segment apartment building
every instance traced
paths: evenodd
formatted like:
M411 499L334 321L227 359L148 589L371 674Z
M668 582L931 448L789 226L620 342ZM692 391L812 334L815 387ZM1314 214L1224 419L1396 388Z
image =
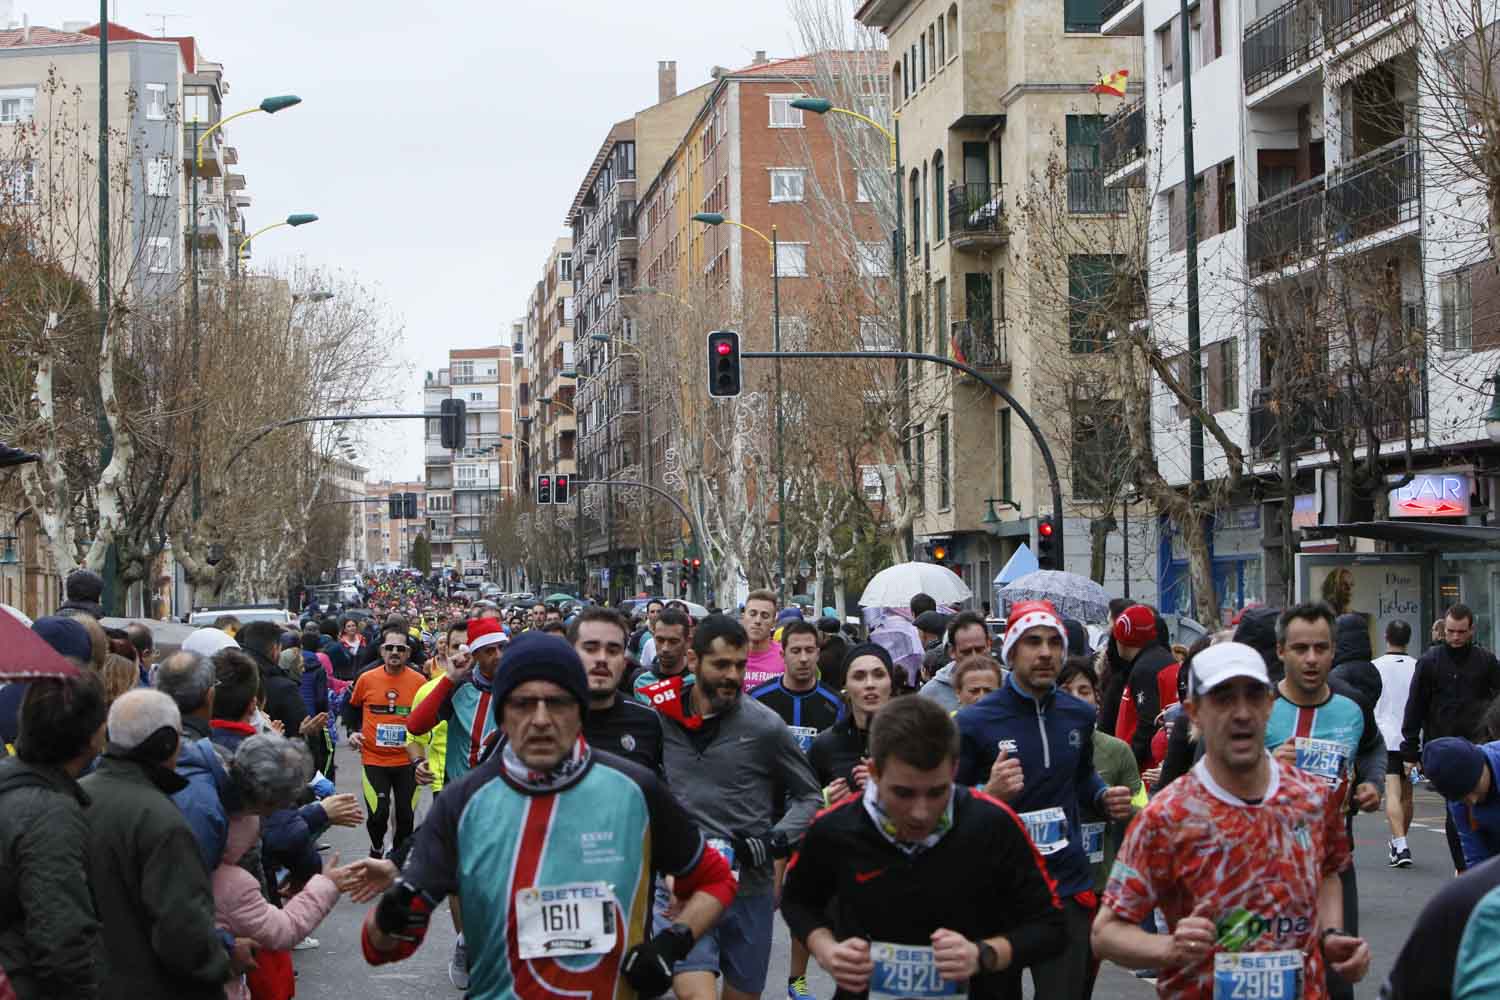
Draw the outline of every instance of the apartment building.
M1095 477L1067 474L1075 403L1058 390L1070 362L1071 304L1041 300L1032 255L1056 256L1051 233L1040 232L1037 212L1022 216L1015 208L1046 177L1059 205L1048 212L1054 227L1085 234L1125 214L1125 192L1106 188L1100 157L1102 115L1119 102L1089 92L1102 76L1123 69L1139 80L1140 39L1104 35L1098 0L1068 0L1058 3L928 0L864 0L855 17L887 36L891 104L899 117L906 268L906 323L911 349L963 359L998 382L1038 420L1062 466L1065 510L1055 512L1039 451L1017 413L972 380L930 370L914 374L912 452L921 506L914 532L918 542L945 547L948 561L981 600L989 597L992 579L1023 542L1034 546L1037 518L1048 513L1063 519L1068 569L1088 573ZM1086 287L1093 254L1067 260L1067 299L1075 280ZM1106 582L1117 588L1125 569L1117 547L1106 561ZM1148 567L1137 564L1131 568L1138 582Z
M426 498L426 484L419 481L395 482L386 480L376 483L368 483L366 489L371 502L364 504L361 518L365 535L367 556L370 568L396 567L411 567L412 542L428 530ZM390 517L389 498L392 494L414 493L417 498L417 517L413 519L394 519ZM428 571L431 567L412 567Z
M1465 533L1492 531L1495 449L1484 423L1500 341L1500 282L1485 242L1485 208L1479 185L1451 170L1455 95L1440 84L1429 37L1455 22L1428 0L1204 0L1190 9L1187 25L1171 0L1115 0L1105 11L1105 34L1145 39L1145 100L1122 110L1105 131L1111 184L1138 185L1152 201L1149 290L1152 336L1169 349L1187 343L1184 310L1170 307L1185 272L1182 37L1188 33L1198 218L1205 404L1245 454L1253 477L1212 526L1215 584L1222 607L1319 595L1318 582L1327 573L1348 572L1356 609L1376 613L1378 630L1399 606L1418 628L1459 599L1477 608L1480 642L1500 640L1500 569ZM1188 420L1164 398L1155 410L1155 446L1176 481L1185 482ZM1158 547L1163 610L1186 609L1193 600L1180 541L1165 531ZM1224 476L1224 452L1210 439L1205 450L1208 476ZM1313 357L1301 372L1285 358ZM1284 552L1300 553L1294 578ZM1328 388L1308 393L1309 379ZM1157 122L1166 139L1151 140Z
M512 375L515 385L514 399L512 408L514 432L514 472L511 487L514 496L525 497L535 481L532 430L531 382L532 374L530 346L535 341L537 304L541 296L540 281L528 295L528 305L526 317L519 331L513 334L512 350Z
M571 268L574 305L572 322L577 366L576 388L560 385L553 395L536 395L538 419L547 408L576 416L576 473L591 482L631 478L642 468L641 371L634 327L638 279L637 178L654 176L701 108L709 84L678 95L675 62L658 64L658 103L611 127L582 182L564 222L571 230ZM641 541L623 513L619 492L602 486L590 488L580 500L586 513L584 546L591 588L616 596L635 591ZM560 463L565 439L559 431L556 454Z
M343 505L351 508L346 536L341 551L340 572L361 572L367 568L369 561L365 522L360 515L367 495L366 485L367 469L353 460L351 447L331 457L324 469L323 480L327 500L351 501Z
M428 373L424 381L426 505L434 561L446 568L462 568L462 562L488 562L483 533L499 497L509 493L514 477L515 389L512 347L510 343L482 348L449 350L447 366ZM462 399L466 405L466 448L457 452L442 447L439 418L443 399Z
M578 373L575 357L573 261L571 237L558 237L547 256L541 276L528 303L526 361L529 371L531 399L535 401L534 416L526 430L530 447L531 470L525 481L531 489L537 475L576 475L577 419L572 407Z

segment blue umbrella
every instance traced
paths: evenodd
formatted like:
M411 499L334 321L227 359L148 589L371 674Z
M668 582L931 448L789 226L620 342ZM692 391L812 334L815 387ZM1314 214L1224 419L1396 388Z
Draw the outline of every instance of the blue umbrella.
M1037 558L1026 543L1022 542L1016 551L994 579L993 583L1002 586L1010 583L1029 573L1035 572L1040 569Z
M1087 623L1099 623L1107 620L1110 596L1104 588L1090 579L1073 573L1049 570L1038 570L1020 577L996 591L1002 601L1012 604L1026 600L1049 600L1061 615Z

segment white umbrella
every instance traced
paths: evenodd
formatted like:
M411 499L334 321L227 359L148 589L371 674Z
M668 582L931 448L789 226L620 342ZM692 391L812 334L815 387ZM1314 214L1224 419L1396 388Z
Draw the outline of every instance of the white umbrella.
M918 593L926 593L940 604L961 602L971 598L972 592L958 575L941 565L923 562L908 562L886 568L875 575L869 582L860 599L860 603L866 606L898 607L907 605L912 597Z

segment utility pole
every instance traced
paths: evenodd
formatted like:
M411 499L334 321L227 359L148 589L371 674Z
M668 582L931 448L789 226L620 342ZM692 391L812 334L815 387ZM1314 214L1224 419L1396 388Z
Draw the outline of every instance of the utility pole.
M1189 376L1190 391L1195 402L1201 406L1203 397L1199 297L1198 229L1192 93L1192 75L1188 0L1179 0L1181 25L1182 105L1186 211L1185 215L1187 274L1186 290L1187 302L1187 334L1190 371ZM1194 499L1202 489L1205 474L1203 431L1202 423L1196 411L1190 416L1190 493Z

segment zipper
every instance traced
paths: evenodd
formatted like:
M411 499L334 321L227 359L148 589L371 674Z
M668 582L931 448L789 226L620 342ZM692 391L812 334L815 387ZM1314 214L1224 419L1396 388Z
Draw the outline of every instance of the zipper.
M1035 702L1038 727L1044 753L1044 767L1050 770L1051 765L1050 756L1050 747L1045 726L1045 718L1040 701Z

